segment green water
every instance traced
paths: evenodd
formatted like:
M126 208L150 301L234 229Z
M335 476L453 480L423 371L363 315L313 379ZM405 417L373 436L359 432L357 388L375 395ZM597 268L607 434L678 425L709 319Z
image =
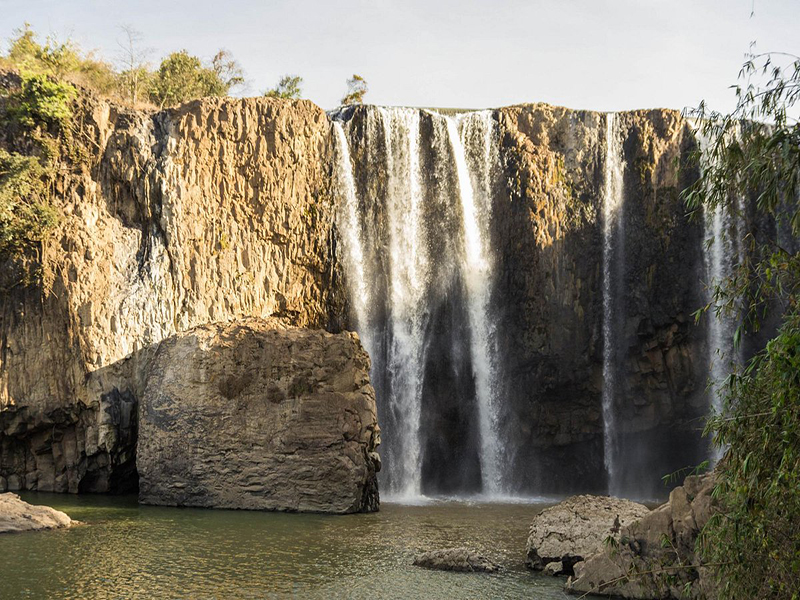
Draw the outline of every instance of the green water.
M416 506L383 503L379 514L334 516L170 508L138 506L134 498L23 493L26 502L51 505L88 525L67 530L0 535L0 599L165 599L220 600L276 598L395 599L445 598L449 600L487 598L565 599L562 580L528 572L523 565L525 541L529 520L543 505L525 504L480 504L445 502ZM410 566L416 551L460 545L475 547L506 568L500 575L444 573Z

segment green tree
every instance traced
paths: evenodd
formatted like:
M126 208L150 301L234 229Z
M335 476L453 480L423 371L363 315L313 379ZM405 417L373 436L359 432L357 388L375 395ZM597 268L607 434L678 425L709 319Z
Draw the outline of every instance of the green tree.
M365 79L359 75L355 74L351 78L347 80L347 92L341 100L341 105L361 104L368 90L367 83Z
M171 105L202 97L227 95L231 88L243 82L240 69L227 53L222 51L216 55L210 66L204 66L199 58L190 55L185 49L168 55L161 63L158 70L154 75L150 95L152 100L160 106Z
M294 75L284 75L275 87L265 92L264 96L268 97L290 99L299 99L302 93L301 86L303 81L302 77Z
M48 37L43 46L38 40L37 36L28 23L16 30L9 43L9 49L3 61L22 71L27 71L37 74L43 74L89 87L106 94L113 92L117 85L117 76L110 64L98 58L91 52L83 52L75 42L68 38L62 42L53 36Z
M723 411L709 419L707 429L718 445L729 448L717 468L720 510L703 530L698 546L705 562L719 564L717 576L722 599L765 598L796 600L800 597L800 373L800 307L797 300L800 283L800 255L793 247L783 247L776 241L758 241L750 234L740 241L748 248L747 257L731 278L714 286L713 301L700 312L726 313L741 310L744 319L734 338L737 344L745 332L758 330L769 312L777 307L783 312L779 333L742 369L732 373L726 385ZM702 166L700 180L684 194L692 213L720 207L735 213L737 196L753 199L758 212L790 230L795 241L800 237L800 125L795 115L800 103L800 57L783 54L752 55L741 70L735 111L726 115L707 110L703 104L692 115L700 118L700 132L709 143L697 153Z

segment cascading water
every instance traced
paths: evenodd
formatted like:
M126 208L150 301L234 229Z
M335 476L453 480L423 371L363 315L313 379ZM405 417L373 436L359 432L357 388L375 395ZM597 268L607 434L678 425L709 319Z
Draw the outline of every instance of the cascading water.
M494 146L493 122L489 110L470 114L460 119L461 134L458 133L458 125L453 118L446 118L448 136L454 155L463 218L464 240L464 268L471 336L471 355L474 372L480 424L481 450L480 457L484 494L495 495L502 491L501 454L498 432L498 409L495 397L496 363L496 352L493 347L494 329L490 316L491 280L491 269L489 241L489 230L491 210L491 178L493 158L497 155ZM465 148L470 148L472 168L470 169Z
M622 152L614 125L614 113L608 113L606 119L606 144L604 178L603 207L603 372L602 407L604 442L604 462L607 474L609 493L613 495L619 493L618 457L615 406L616 385L617 325L619 318L620 303L615 302L617 295L615 291L614 268L622 258L620 250L624 228L623 215L624 192Z
M489 234L492 180L499 160L492 114L487 111L451 117L417 109L364 107L358 126L350 121L352 114L333 113L337 152L336 178L339 207L337 219L344 255L343 261L355 326L373 360L373 374L383 431L384 493L390 497L408 500L426 493L498 493L503 485L495 392L497 373L490 306L492 285ZM431 423L444 420L455 433L450 440L442 441ZM351 152L362 158L358 166L350 159ZM423 128L430 143L420 144Z
M415 497L421 495L421 453L419 429L420 425L424 358L425 300L429 277L426 245L421 220L421 192L419 154L419 112L410 110L396 111L380 108L380 114L385 134L385 151L388 178L386 204L389 238L390 339L388 349L387 370L392 382L388 408L394 414L403 416L397 419L399 437L404 448L396 458L398 471L396 492L403 497Z
M710 243L706 257L706 263L708 283L708 303L714 303L713 288L732 275L739 259L738 229L739 225L738 220L732 218L729 210L718 204L706 219L706 244ZM711 405L713 412L718 413L722 410L723 391L721 387L730 371L731 362L735 360L734 338L736 323L732 315L722 312L716 315L713 310L707 317ZM721 458L724 449L714 446L711 460L715 462Z

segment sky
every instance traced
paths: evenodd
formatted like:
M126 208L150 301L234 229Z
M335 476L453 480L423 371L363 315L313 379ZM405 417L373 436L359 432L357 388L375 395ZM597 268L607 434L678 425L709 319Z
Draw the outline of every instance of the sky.
M424 0L191 0L0 0L0 39L6 40L26 21L40 34L74 38L80 45L112 60L120 56L121 25L137 29L154 65L168 52L183 49L209 60L220 47L229 50L244 68L249 85L240 95L259 95L288 73L303 76L303 96L328 109L335 107L346 90L346 79L357 72L370 84L365 101L375 104L463 108L481 108L540 101L576 108L606 111L661 107L684 109L705 100L713 109L730 110L735 98L729 86L736 82L741 64L754 41L756 51L800 52L800 0Z

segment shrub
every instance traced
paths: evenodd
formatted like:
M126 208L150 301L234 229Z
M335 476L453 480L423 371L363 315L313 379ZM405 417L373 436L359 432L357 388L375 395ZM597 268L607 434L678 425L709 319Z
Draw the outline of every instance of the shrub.
M47 185L48 171L37 158L8 152L0 147L0 256L18 256L35 247L58 222L58 214L48 200Z

